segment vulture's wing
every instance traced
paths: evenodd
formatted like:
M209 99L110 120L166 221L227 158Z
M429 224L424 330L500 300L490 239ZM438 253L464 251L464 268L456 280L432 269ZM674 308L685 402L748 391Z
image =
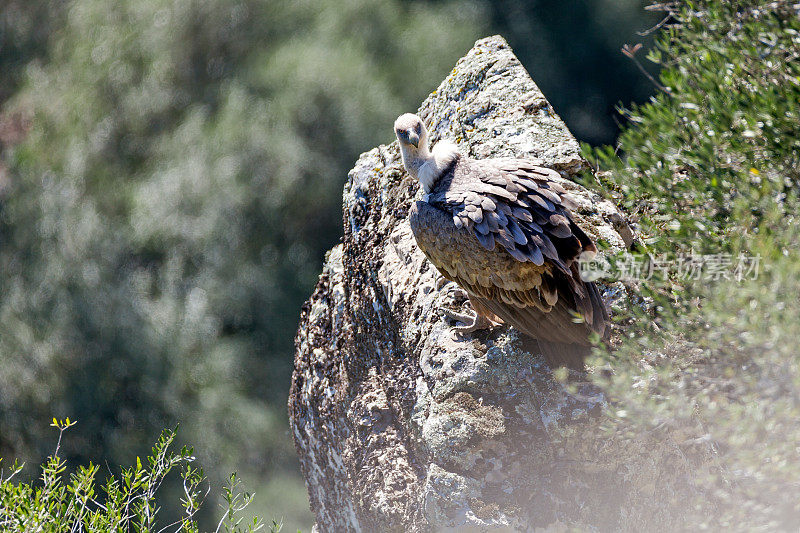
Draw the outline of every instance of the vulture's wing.
M532 337L553 342L587 344L587 327L603 335L607 314L596 287L580 279L576 260L583 251L596 251L593 242L575 223L567 207L570 202L563 188L550 179L558 173L519 159L472 160L461 159L448 186L429 195L428 202L417 202L411 213L412 230L422 250L443 275L464 287L479 304Z

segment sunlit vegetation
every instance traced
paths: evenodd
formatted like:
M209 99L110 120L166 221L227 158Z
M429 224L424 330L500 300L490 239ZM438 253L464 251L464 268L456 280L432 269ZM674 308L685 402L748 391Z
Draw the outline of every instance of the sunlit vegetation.
M796 6L789 2L726 2L707 0L676 7L648 57L662 66L662 91L649 103L626 111L630 121L615 148L586 152L606 172L605 183L628 211L637 214L645 238L640 251L673 258L692 253L735 261L741 256L759 258L760 268L740 281L719 275L667 276L643 284L653 301L654 314L636 313L634 305L622 316L629 339L617 352L602 357L616 372L604 384L614 401L609 411L608 432L618 435L683 435L675 445L686 453L707 452L714 460L689 480L696 490L696 501L686 501L685 526L746 530L761 528L782 530L794 528L800 514L796 493L800 470L797 445L800 440L800 355L796 339L800 333L800 236L798 189L800 166L800 20Z

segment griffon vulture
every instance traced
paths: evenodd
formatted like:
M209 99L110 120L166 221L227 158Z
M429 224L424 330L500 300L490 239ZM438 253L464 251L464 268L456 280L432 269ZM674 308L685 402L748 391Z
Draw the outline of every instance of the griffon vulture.
M449 314L467 325L455 329L464 333L502 323L508 324L537 341L543 354L552 365L580 366L591 347L590 332L604 335L609 316L595 284L580 279L577 260L583 252L597 252L594 243L575 222L568 208L571 202L564 189L551 178L559 175L556 171L538 166L525 159L505 158L475 160L459 152L454 143L442 141L429 151L427 130L422 120L414 114L403 114L393 124L404 165L409 174L420 182L426 194L423 200L415 203L409 214L411 228L421 250L444 277L458 284L467 294L476 315Z

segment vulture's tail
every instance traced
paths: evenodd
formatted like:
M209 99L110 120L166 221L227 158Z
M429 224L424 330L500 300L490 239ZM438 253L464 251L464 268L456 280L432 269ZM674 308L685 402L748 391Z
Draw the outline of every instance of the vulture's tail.
M551 342L543 340L537 340L523 335L525 349L532 353L538 352L542 354L547 362L551 369L562 367L580 371L585 370L584 363L586 358L591 354L592 346L588 346L579 344L570 344Z

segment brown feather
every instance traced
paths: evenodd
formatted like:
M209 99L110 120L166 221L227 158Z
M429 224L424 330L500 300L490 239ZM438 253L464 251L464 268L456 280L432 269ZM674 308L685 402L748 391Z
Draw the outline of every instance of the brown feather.
M575 260L582 251L597 250L593 242L575 223L563 204L569 203L565 188L549 179L559 176L557 172L539 167L526 160L506 159L477 161L461 156L438 181L425 201L416 202L408 214L411 228L421 249L438 270L467 290L476 312L511 325L527 335L546 343L568 348L552 348L559 353L583 353L589 344L589 333L593 331L603 334L608 316L596 285L580 280Z

